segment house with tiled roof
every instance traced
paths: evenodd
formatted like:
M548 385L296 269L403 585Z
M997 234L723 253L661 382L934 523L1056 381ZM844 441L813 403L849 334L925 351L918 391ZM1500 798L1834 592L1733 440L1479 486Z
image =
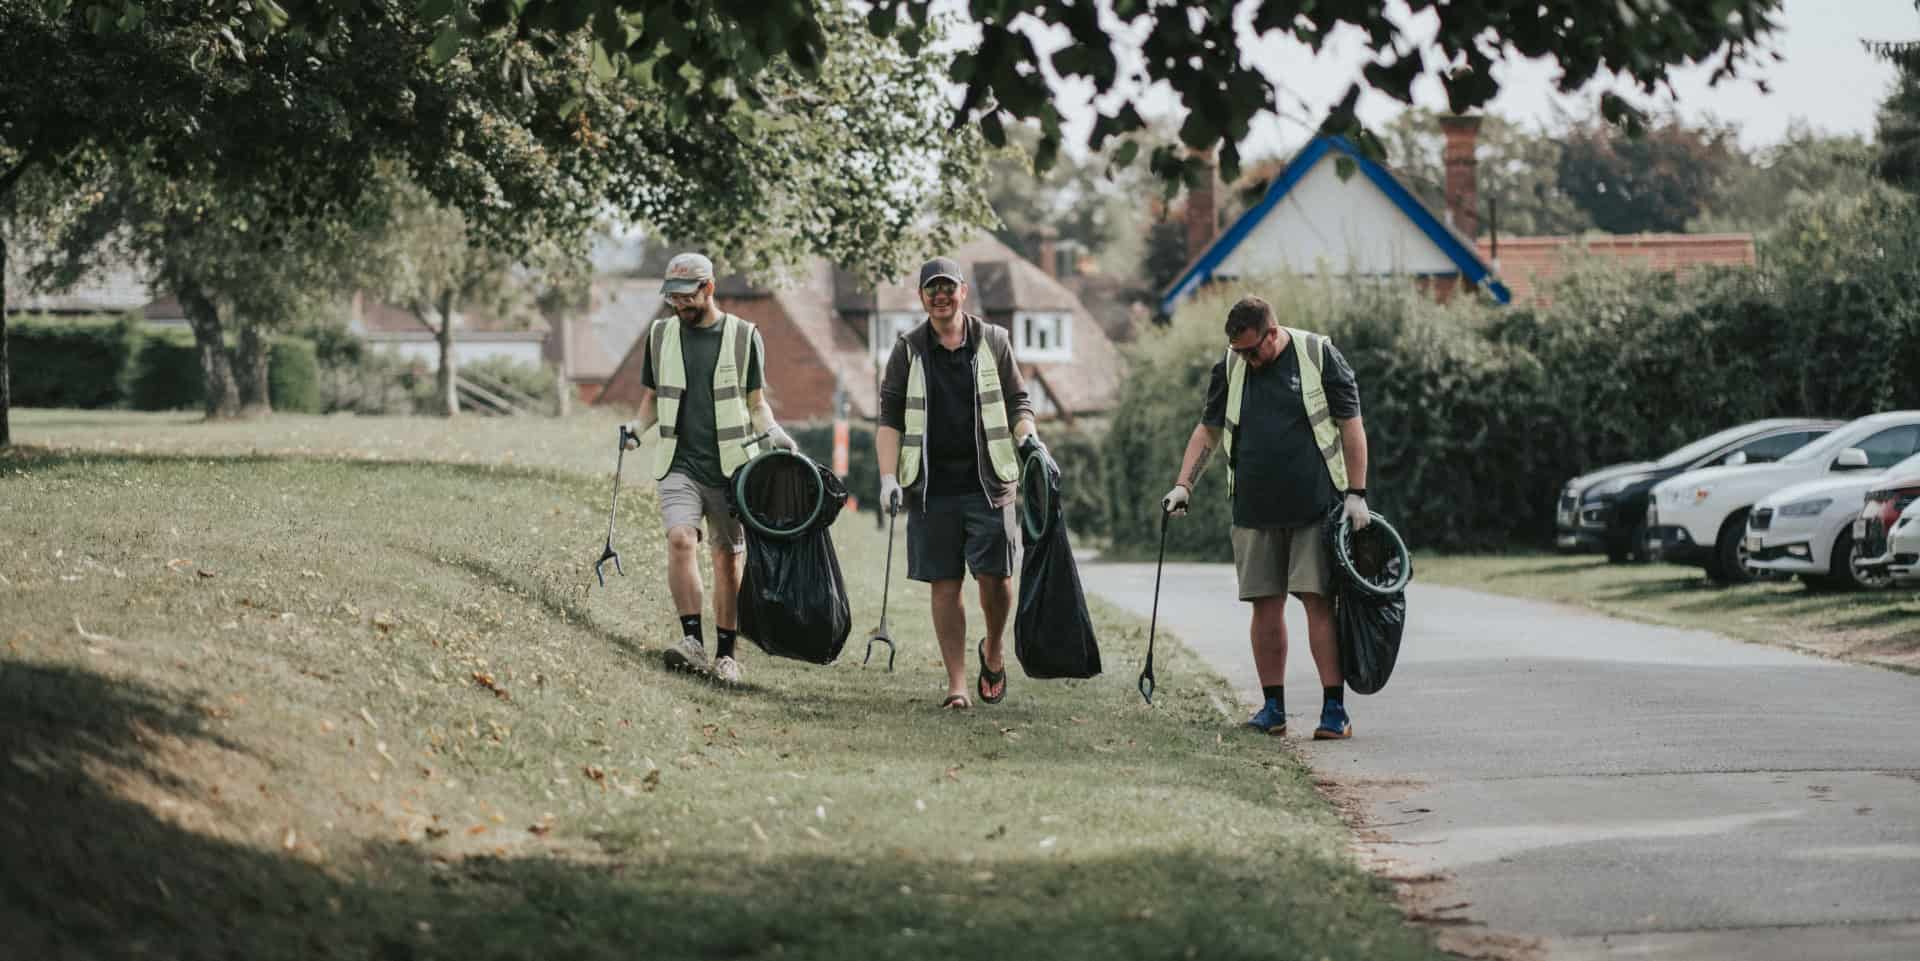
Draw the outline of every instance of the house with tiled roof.
M926 318L912 281L869 286L823 260L814 260L794 280L775 288L756 287L737 275L720 277L715 287L719 307L758 325L773 365L768 396L778 418L797 422L833 416L836 396L844 400L849 417L871 420L876 414L878 377L896 338ZM969 311L1009 330L1039 417L1068 421L1107 413L1115 400L1124 363L1117 348L1071 290L1043 269L985 232L950 253L969 274ZM639 404L644 344L636 341L608 379L596 402L615 406Z
M1482 234L1475 154L1480 120L1473 116L1444 117L1445 210L1428 208L1388 166L1368 157L1343 137L1321 134L1300 150L1268 187L1260 201L1216 234L1212 231L1213 186L1205 184L1188 196L1189 264L1160 295L1159 311L1170 316L1180 303L1207 285L1277 273L1370 277L1405 276L1440 300L1471 290L1499 304L1542 305L1547 283L1581 258L1598 258L1681 275L1714 266L1752 266L1756 259L1751 234L1591 234L1579 237L1511 237Z

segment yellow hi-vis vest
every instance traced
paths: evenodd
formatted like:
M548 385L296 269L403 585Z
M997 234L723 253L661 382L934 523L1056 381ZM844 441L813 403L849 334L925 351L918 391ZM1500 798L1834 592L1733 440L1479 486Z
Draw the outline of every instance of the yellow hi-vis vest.
M1335 489L1344 493L1348 486L1339 426L1332 419L1322 382L1322 372L1328 338L1293 328L1284 328L1296 346L1296 355L1299 361L1301 393L1315 441L1320 451ZM1227 461L1229 493L1234 489L1234 465L1233 450L1241 414L1248 363L1230 348L1226 355L1228 386L1223 451Z
M997 363L989 346L989 327L983 321L981 333L972 362L975 375L976 407L979 423L984 425L990 463L996 476L1003 482L1012 483L1019 477L1018 456L1013 443ZM925 458L925 439L927 424L927 389L922 355L913 351L911 340L902 340L907 344L911 359L906 398L905 427L896 475L902 488L911 488L919 477ZM937 332L930 331L930 337L938 337Z
M721 314L722 337L713 375L713 393L716 433L723 476L731 478L737 468L759 453L759 446L740 443L749 436L750 417L741 383L742 372L747 367L754 338L754 325L730 314ZM655 321L650 334L655 367L658 441L654 447L654 477L662 480L671 470L677 446L676 433L680 403L685 391L686 373L681 349L680 320L672 315Z

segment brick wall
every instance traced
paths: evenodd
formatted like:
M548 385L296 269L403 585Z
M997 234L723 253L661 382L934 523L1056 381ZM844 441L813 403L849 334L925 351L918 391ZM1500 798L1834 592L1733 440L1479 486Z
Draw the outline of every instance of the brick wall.
M719 299L719 308L757 325L767 352L765 376L769 397L776 419L784 423L830 417L836 382L835 374L793 324L777 300L768 296L724 296Z

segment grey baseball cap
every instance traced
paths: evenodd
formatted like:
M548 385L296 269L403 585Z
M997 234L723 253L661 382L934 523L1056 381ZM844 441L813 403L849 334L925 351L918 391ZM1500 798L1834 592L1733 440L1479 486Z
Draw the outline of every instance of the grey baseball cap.
M950 279L957 284L964 284L965 280L959 263L948 257L936 257L927 261L920 270L919 285L922 289L934 280L943 278Z
M697 290L702 283L714 281L714 268L710 259L702 254L689 252L680 254L672 258L666 268L662 293L667 295L689 293Z

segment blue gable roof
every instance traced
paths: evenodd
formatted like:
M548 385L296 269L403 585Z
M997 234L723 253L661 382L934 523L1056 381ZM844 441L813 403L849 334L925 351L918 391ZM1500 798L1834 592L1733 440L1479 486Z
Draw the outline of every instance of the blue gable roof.
M1485 283L1496 300L1505 305L1512 298L1507 288L1497 280L1475 250L1429 211L1389 170L1368 158L1342 136L1325 135L1317 137L1301 150L1268 188L1261 201L1233 222L1163 294L1159 304L1160 312L1170 315L1178 303L1212 278L1216 269L1321 159L1334 150L1353 160L1359 170L1454 263L1467 283L1477 286Z

